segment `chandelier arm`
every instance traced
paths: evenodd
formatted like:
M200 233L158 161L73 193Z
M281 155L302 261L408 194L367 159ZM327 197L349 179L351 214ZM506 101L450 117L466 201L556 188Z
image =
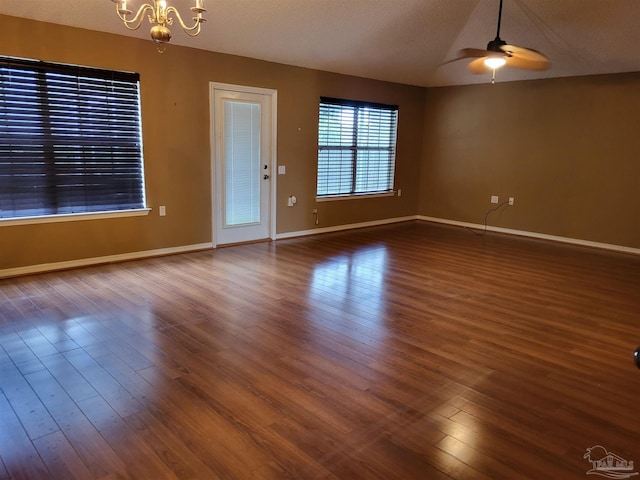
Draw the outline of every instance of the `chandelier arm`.
M153 6L149 4L145 4L141 5L134 17L130 19L127 18L128 14L133 12L129 11L125 11L124 16L121 12L120 7L120 3L116 3L116 11L119 17L123 22L126 28L130 30L137 30L141 25L143 21L144 17L144 13L148 10L152 11L151 17L155 19L155 11Z
M193 26L189 27L185 24L178 11L175 7L171 6L166 9L166 13L167 19L172 12L174 14L183 30L190 36L196 36L200 33L201 27L201 23L206 20L201 16L205 9L195 7L191 9L196 13L196 17L194 17L195 23Z

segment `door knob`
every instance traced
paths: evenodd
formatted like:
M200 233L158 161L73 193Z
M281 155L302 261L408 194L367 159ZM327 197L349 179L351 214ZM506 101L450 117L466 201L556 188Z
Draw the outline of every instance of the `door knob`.
M264 178L265 180L270 178L268 174L264 174L263 176L263 180Z

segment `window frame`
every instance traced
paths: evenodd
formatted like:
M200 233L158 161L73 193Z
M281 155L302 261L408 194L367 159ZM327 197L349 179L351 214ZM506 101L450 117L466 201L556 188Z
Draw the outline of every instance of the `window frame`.
M133 73L5 56L0 56L0 62L4 75L3 84L13 81L26 83L7 89L0 101L0 152L5 185L10 185L4 197L11 208L6 210L11 216L0 217L0 226L58 222L147 215L150 210L146 203L139 73ZM15 206L31 189L35 200L28 199L25 207ZM114 121L112 115L121 116L124 111L126 117ZM21 163L20 155L27 156L26 164ZM18 181L20 176L26 180L21 187ZM68 92L69 104L63 101ZM68 168L62 175L61 166ZM128 186L123 190L123 180Z
M318 121L318 152L316 174L316 201L320 202L325 201L392 196L394 195L399 106L395 105L325 97L320 97ZM364 158L372 153L377 154L379 163L384 167L386 173L382 176L371 175L358 169L359 164L369 165ZM360 116L365 113L369 116L379 116L378 121L372 122L374 130L361 129ZM346 128L336 122L332 116L344 114L348 117L352 111L352 124ZM358 189L358 181L363 182L386 183L386 188ZM330 179L330 170L345 167L351 171L346 180L341 178L341 172ZM373 147L370 143L368 135L375 133L375 128L382 129L377 143ZM321 193L321 181L327 193ZM380 157L385 155L389 157L380 161ZM326 161L321 159L325 151ZM348 191L343 186L348 183ZM328 139L333 136L333 143ZM327 180L321 179L322 175Z

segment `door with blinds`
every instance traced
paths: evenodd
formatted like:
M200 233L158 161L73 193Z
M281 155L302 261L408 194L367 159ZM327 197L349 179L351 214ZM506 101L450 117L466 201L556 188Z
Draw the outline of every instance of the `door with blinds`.
M238 243L274 238L274 209L272 204L275 194L272 168L274 159L272 134L275 130L273 116L275 92L247 87L222 86L212 83L212 90L213 190L213 244L218 245Z

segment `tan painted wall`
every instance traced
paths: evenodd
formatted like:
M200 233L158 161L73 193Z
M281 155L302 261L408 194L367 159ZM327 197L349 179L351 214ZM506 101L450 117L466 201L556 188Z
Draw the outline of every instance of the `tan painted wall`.
M147 200L154 209L149 216L20 226L0 226L0 269L206 243L212 241L209 124L209 81L278 89L278 163L287 167L287 175L277 177L277 233L287 233L314 229L312 208L320 210L320 228L417 214L472 223L482 223L491 195L515 196L515 205L489 216L489 224L512 229L640 248L640 137L638 131L640 104L640 73L427 89L345 76L170 45L163 55L157 54L151 42L10 17L0 16L0 54L140 72ZM317 138L317 105L320 95L400 104L396 186L404 191L402 197L316 203L314 199ZM299 198L296 207L288 208L285 200L292 194ZM158 217L158 205L167 205L167 217Z
M147 204L154 209L149 216L18 226L0 226L0 269L206 243L212 240L209 121L209 81L277 89L278 93L278 164L287 166L287 175L278 175L277 214L277 234L315 229L311 210L318 207L321 221L317 228L413 215L417 210L419 175L422 148L424 89L316 71L171 45L161 56L150 41L71 28L0 15L0 55L5 55L139 72L141 76L141 95ZM404 196L374 199L316 203L314 198L317 157L317 114L320 95L400 105L396 180ZM298 203L293 209L286 206L287 196L297 195ZM167 217L158 217L158 205L167 205Z
M640 73L624 74L428 89L425 104L424 152L420 187L419 214L439 218L482 224L485 213L491 206L490 195L500 195L500 201L515 196L515 204L489 216L489 225L636 248L640 248Z

